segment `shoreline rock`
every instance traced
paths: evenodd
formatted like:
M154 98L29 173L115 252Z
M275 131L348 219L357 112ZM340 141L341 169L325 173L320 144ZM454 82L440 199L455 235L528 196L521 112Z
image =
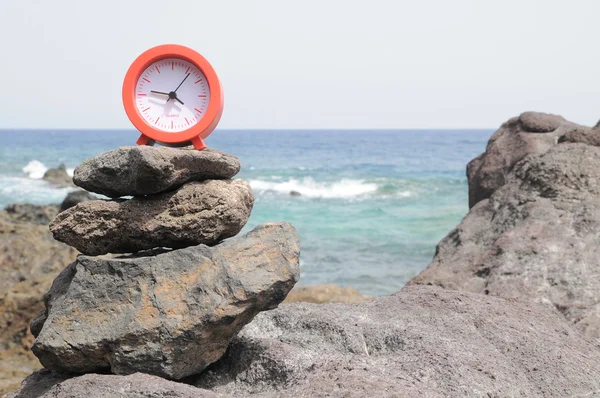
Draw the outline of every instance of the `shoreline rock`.
M201 151L190 149L180 148L141 146L129 146L112 150L86 160L75 169L73 179L75 184L83 189L113 198L125 196L140 196L157 194L174 190L188 182L221 179L230 179L238 173L241 165L238 158L220 151L208 148Z
M56 168L52 168L47 170L43 176L42 179L58 187L69 187L74 186L73 180L71 176L67 172L65 164L61 164Z
M285 300L284 303L303 302L319 304L332 303L360 303L374 300L374 298L359 293L356 289L349 287L343 287L333 284L323 284L319 285L312 285L300 287L296 287L290 291Z
M180 248L201 244L214 245L222 240L236 235L246 223L252 210L254 199L251 188L244 180L211 180L189 183L172 192L126 200L122 199L106 201L96 200L81 203L59 214L49 225L55 239L68 244L89 255L100 255L110 253L131 253L159 247Z

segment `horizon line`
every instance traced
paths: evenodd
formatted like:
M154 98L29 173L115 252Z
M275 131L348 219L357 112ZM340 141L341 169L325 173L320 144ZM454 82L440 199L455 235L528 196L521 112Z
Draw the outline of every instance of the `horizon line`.
M217 129L213 132L226 131L395 131L418 130L444 130L448 131L453 130L471 130L475 131L480 130L494 130L500 127L453 127L449 128L429 127L421 127L413 128L409 127L375 128L345 128L341 127L325 128L293 128L227 128ZM138 133L140 132L134 128L54 128L41 128L19 127L14 128L10 127L0 127L0 131L53 131L51 130L65 131L132 131Z

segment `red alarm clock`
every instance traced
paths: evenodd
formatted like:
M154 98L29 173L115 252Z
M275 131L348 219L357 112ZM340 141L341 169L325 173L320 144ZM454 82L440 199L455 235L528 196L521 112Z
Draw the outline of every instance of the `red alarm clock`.
M143 145L152 145L156 142L173 146L183 146L191 144L200 151L206 147L203 140L216 128L223 111L223 94L220 82L213 68L204 57L192 49L179 45L159 45L142 53L132 64L128 70L123 83L122 96L125 111L132 124L142 133L136 144Z

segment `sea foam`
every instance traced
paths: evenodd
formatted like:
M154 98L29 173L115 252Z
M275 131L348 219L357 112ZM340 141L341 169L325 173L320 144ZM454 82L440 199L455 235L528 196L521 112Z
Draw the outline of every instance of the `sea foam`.
M313 198L352 198L361 196L376 192L378 188L377 184L354 179L341 179L340 181L327 183L321 182L316 182L312 177L307 177L302 180L291 178L283 182L266 181L253 179L249 181L252 188L258 192L272 192L289 195L291 191L295 191L306 197Z
M27 176L28 178L33 179L42 179L48 168L45 164L39 161L34 159L29 162L22 170ZM73 176L74 169L70 168L66 169L68 175Z

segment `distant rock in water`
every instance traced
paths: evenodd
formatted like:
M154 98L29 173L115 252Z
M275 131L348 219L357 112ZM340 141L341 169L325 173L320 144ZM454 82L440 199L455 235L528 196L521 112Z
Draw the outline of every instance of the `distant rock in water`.
M258 312L275 308L284 299L299 277L299 237L289 223L271 223L261 225L242 237L229 240L212 248L201 245L160 254L134 257L110 258L80 256L57 277L46 297L46 312L32 323L31 330L37 338L32 349L46 368L77 373L109 370L118 374L141 372L177 379L198 373L222 356L231 340Z
M76 185L86 190L111 197L151 195L174 190L180 187L187 182L217 179L230 179L240 171L240 163L237 157L210 148L200 151L189 149L164 147L134 146L132 147L122 147L99 155L86 160L75 169L73 178Z
M65 164L60 164L58 168L52 168L47 170L43 176L43 180L47 181L50 183L59 187L64 187L73 186L73 180L71 176L67 172Z
M467 173L469 184L469 207L471 208L480 201L490 197L494 191L503 185L506 181L506 177L517 162L527 156L543 153L558 143L560 137L577 132L582 132L591 130L587 127L575 124L567 121L560 116L534 112L526 112L518 117L510 119L499 128L492 136L489 141L485 152L474 159L467 165Z
M299 197L297 196L302 196L300 192L292 190L291 192L290 190L290 196L294 196Z
M98 199L95 196L84 190L78 190L69 193L63 201L60 206L60 210L61 212L70 208L82 202Z
M99 255L109 253L131 253L159 247L180 248L201 244L213 245L240 232L250 216L254 200L251 188L244 180L211 180L199 182L191 182L181 187L177 191L126 200L121 199L108 201L98 200L83 202L59 214L49 225L55 239L68 244L89 255Z

